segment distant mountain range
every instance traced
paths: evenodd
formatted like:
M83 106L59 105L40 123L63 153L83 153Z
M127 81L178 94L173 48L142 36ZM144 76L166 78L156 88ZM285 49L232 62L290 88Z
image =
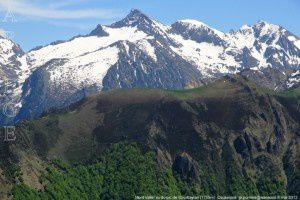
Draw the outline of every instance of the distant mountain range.
M116 88L127 88L142 87L172 89L192 88L212 82L225 75L239 73L264 86L276 90L283 90L299 85L300 79L300 38L280 26L261 21L251 26L244 25L241 29L224 33L212 28L201 22L194 20L180 20L169 26L163 24L150 18L138 10L133 10L123 19L108 26L98 25L89 35L77 36L67 41L58 41L42 47L38 47L26 53L22 51L20 47L9 40L2 37L0 39L0 57L1 97L0 104L4 111L1 117L0 124L10 124L26 118L37 117L50 108L58 108L67 106L81 99L89 94Z

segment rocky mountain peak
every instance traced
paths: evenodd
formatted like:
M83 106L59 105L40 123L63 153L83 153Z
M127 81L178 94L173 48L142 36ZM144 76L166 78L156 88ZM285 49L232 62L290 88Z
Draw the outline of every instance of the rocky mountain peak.
M137 9L132 9L128 15L126 16L129 18L141 18L148 17L146 15L139 10Z
M236 30L230 31L230 34L235 34L237 32L244 34L251 34L253 31L253 27L249 25L243 25L239 30L235 31Z
M147 16L140 11L136 9L132 9L130 13L123 19L122 20L112 24L111 27L116 28L118 28L126 26L136 26L142 24L147 24L151 23L152 20Z
M103 26L99 24L100 25L96 25L98 26L88 35L91 36L98 36L102 37L103 36L108 36L109 34L108 33L104 31Z
M262 37L266 35L271 35L280 33L280 30L281 32L283 28L278 25L272 24L265 21L259 20L261 21L259 21L255 24L254 24L253 28L255 31L257 37Z

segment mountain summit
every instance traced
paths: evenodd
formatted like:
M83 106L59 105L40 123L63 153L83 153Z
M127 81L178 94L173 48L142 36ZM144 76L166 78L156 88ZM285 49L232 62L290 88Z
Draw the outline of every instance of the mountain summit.
M83 98L89 94L117 88L130 88L139 87L173 89L191 88L212 82L227 74L243 73L247 77L275 90L283 90L298 85L297 71L300 67L300 42L299 37L280 26L270 24L266 22L259 22L252 26L244 26L238 30L224 33L196 20L180 20L168 26L150 18L138 10L134 9L123 19L110 25L99 25L88 35L75 37L67 41L52 43L46 46L34 49L26 53L22 53L18 46L5 39L0 39L0 60L2 77L13 83L10 87L11 96L7 99L2 99L2 106L9 102L15 109L16 117L1 116L0 124L12 123L24 119L38 116L51 108L64 107Z
M140 11L136 9L132 9L131 11L125 18L118 22L112 24L111 27L120 28L120 27L129 26L134 26L141 25L149 23L151 23L151 20L144 14Z

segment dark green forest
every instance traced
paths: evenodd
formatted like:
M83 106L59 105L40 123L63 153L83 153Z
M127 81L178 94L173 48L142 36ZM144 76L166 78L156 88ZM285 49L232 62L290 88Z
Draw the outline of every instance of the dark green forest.
M71 166L58 159L54 160L52 164L48 166L39 179L44 184L44 189L40 190L33 189L22 183L15 185L12 190L11 194L14 200L63 199L134 199L135 196L171 196L211 194L218 194L217 189L223 187L218 184L222 181L221 176L217 177L217 174L204 173L202 177L202 182L191 182L184 180L171 169L158 169L155 159L154 153L150 152L143 153L136 144L122 143L118 143L109 148L99 159L83 164L76 164ZM235 166L233 161L229 159L225 162L228 169L226 173L228 183L227 194L236 195L247 195L281 194L285 194L283 183L271 178L260 178L257 183L252 182L250 178L242 175L241 171Z

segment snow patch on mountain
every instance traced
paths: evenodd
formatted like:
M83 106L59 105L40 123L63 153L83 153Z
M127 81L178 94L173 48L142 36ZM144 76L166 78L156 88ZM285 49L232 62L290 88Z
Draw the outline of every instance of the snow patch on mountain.
M239 63L236 62L232 56L222 57L224 51L223 47L214 45L206 42L198 43L192 40L188 40L179 35L173 34L170 37L176 41L179 45L179 47L171 47L175 52L183 57L198 67L198 68L204 76L212 76L212 73L231 73L227 66L239 66Z
M220 37L224 37L225 35L224 33L213 28L212 28L204 23L197 20L189 19L183 19L185 20L180 20L177 22L187 25L189 29L203 29L215 31L213 32L215 33Z
M5 38L1 38L0 36L0 62L1 64L6 65L10 63L10 58L15 55L15 52L13 51L13 47L15 44L11 41Z
M155 48L150 44L148 40L144 39L140 40L137 43L138 47L143 51L148 54L151 58L153 58L155 62L157 61L157 57L155 52ZM153 37L152 39L154 39Z
M294 44L296 45L299 50L300 48L300 40L297 40Z
M287 87L290 88L294 86L295 85L300 83L300 70L299 70L295 72L291 74L291 75L288 79L287 83Z
M254 26L259 29L260 29L259 36L261 37L266 35L269 36L273 34L277 34L280 30L280 26L268 23L264 21L260 21Z
M93 52L83 55L77 57L66 62L63 66L56 67L48 70L50 74L50 80L55 83L65 84L69 84L77 88L82 87L82 84L91 85L95 84L99 87L102 87L102 81L107 71L111 66L117 62L119 50L115 47L106 47L106 48Z
M253 28L247 25L243 25L238 31L234 31L230 32L229 36L230 38L229 42L232 42L234 46L235 46L240 49L245 48L243 47L247 47L249 48L253 47L255 40L255 38Z
M38 50L32 51L28 55L31 59L31 64L36 66L40 66L44 64L48 61L52 59L63 58L68 58L68 59L77 57L89 52L95 51L99 49L110 45L118 41L124 40L134 42L138 40L146 38L148 35L134 27L126 27L118 28L102 27L108 34L108 36L102 37L93 36L87 37L82 36L67 42L55 45L50 45Z

